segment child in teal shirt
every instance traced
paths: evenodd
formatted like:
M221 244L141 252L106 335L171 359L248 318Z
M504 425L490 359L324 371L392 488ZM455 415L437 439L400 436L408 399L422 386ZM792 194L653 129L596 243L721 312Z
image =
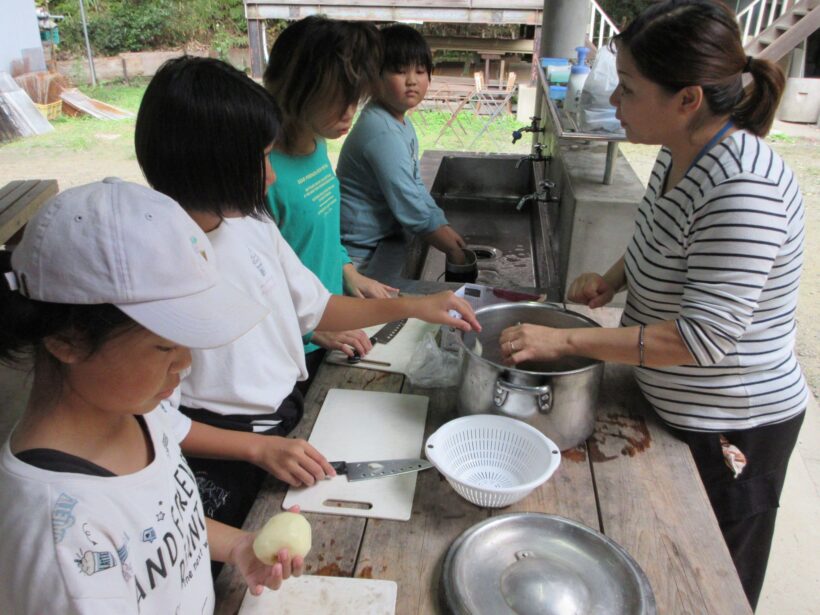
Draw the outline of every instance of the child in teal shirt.
M381 57L378 33L372 26L311 16L293 24L280 34L272 49L264 78L265 85L277 101L282 115L282 134L268 158L278 178L267 192L268 204L283 236L306 266L319 278L331 293L367 297L385 298L398 291L358 273L341 242L339 184L327 154L326 139L337 139L349 131L360 99L366 95L377 78ZM341 332L314 331L305 346L309 379L300 384L305 391L323 357L325 349L339 349L351 356L355 351L363 357L372 347L367 335L360 330Z

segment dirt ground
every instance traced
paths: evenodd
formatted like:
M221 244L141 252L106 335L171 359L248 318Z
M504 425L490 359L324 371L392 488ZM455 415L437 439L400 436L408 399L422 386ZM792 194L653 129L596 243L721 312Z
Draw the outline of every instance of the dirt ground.
M820 396L820 319L817 308L820 291L820 147L820 129L811 125L796 125L777 122L775 128L775 137L769 141L796 173L804 197L806 212L806 239L805 262L801 285L797 319L798 323L797 353L815 396ZM17 144L10 146L0 146L0 186L14 179L57 178L61 190L109 176L120 177L127 180L145 183L133 152L131 137L126 130L94 133L94 143L80 151L64 148L57 150ZM621 148L643 182L648 178L657 148L627 144Z

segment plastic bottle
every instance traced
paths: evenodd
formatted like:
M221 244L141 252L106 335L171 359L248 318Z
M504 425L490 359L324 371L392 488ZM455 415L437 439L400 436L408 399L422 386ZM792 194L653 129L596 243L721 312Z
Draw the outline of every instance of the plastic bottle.
M579 102L584 83L591 69L586 66L586 58L590 49L584 46L575 47L577 58L575 64L571 69L564 106L565 110L570 113L577 113L579 108Z
M571 73L565 100L564 103L564 108L567 112L576 113L578 109L581 94L584 84L590 72L590 68L585 65L576 65L571 68Z

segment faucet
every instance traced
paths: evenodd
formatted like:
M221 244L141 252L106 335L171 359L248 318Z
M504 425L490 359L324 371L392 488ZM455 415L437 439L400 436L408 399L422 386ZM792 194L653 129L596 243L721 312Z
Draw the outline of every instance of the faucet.
M526 203L530 201L543 202L558 202L560 196L553 196L552 191L555 187L555 182L546 179L539 181L537 191L521 197L516 206L516 210L520 211Z
M523 162L530 161L534 163L537 162L549 162L552 158L549 156L544 156L543 151L544 145L539 143L534 144L535 154L531 154L520 158L517 162L515 166L517 170Z
M531 124L528 126L522 127L512 132L512 142L513 144L518 140L522 138L524 132L540 133L545 131L545 129L539 126L540 117L536 116L531 117Z

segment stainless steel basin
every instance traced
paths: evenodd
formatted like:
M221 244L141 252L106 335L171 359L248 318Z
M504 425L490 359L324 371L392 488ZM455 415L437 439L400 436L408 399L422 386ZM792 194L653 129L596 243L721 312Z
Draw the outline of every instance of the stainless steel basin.
M554 272L557 259L557 251L552 234L556 205L535 200L527 201L519 211L516 207L523 196L533 193L538 179L534 174L535 165L528 162L516 166L521 157L512 155L443 155L439 152L432 152L431 157L441 158L431 188L431 194L447 216L449 222L465 239L478 256L478 283L505 288L539 288L549 290L559 284ZM415 253L420 255L420 266L414 276L421 280L443 281L444 255L417 245Z
M516 513L488 519L467 530L450 547L443 566L443 587L448 610L459 615L655 615L657 611L653 593L644 572L627 552L608 537L577 522L559 516L533 513Z

